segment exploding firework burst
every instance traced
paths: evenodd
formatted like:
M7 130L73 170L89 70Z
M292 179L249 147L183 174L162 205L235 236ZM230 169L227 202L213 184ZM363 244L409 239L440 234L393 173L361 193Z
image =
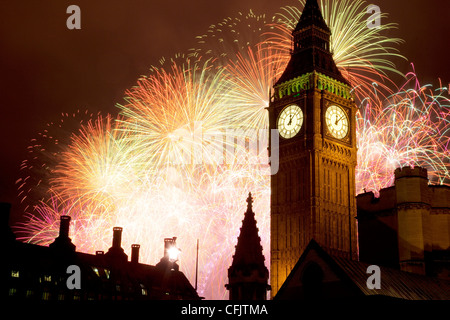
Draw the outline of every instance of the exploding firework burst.
M85 124L96 117L100 116L100 113L95 114L86 110L78 110L73 113L62 113L60 118L56 121L47 123L42 131L38 133L36 138L31 139L31 143L28 147L28 157L21 163L20 170L20 178L17 179L16 183L18 191L18 197L21 198L21 202L25 204L24 211L29 210L29 204L35 202L43 201L50 197L50 180L53 176L54 165L58 163L60 155L66 146L70 143L70 139L73 133L77 131Z
M113 209L95 201L91 201L82 203L79 200L74 203L67 200L60 202L57 196L53 194L48 201L40 201L34 208L33 212L27 212L26 217L30 220L26 223L22 223L17 226L17 229L21 235L17 240L25 240L36 244L48 246L58 235L60 215L70 215L73 221L71 227L71 236L73 243L75 243L79 252L93 252L93 245L87 241L95 241L96 250L104 250L108 248L110 243L110 238L109 234L101 233L97 233L94 240L91 233L100 230L107 230L114 224L115 218Z
M191 49L191 56L198 57L202 55L220 57L213 62L229 71L236 86L231 92L235 95L233 102L239 105L244 118L250 120L241 124L259 128L267 127L267 116L264 108L268 106L270 90L287 65L292 48L292 32L301 15L305 0L300 0L298 6L281 7L281 12L271 16L254 14L251 10L247 15L240 13L238 17L224 19L221 23L210 26L207 33L199 37L198 49ZM406 59L398 52L397 45L402 43L402 39L389 37L382 35L397 28L396 23L384 23L378 28L367 28L367 4L364 0L351 1L353 0L336 1L320 0L324 17L332 32L331 45L333 56L339 69L352 85L354 93L359 101L370 95L389 95L393 93L393 83L386 74L391 73L402 74L394 67L393 58ZM388 14L382 13L381 18L386 19ZM374 94L374 86L377 90Z
M387 77L387 73L401 74L392 62L393 58L406 59L398 52L397 45L403 42L402 39L383 36L384 33L397 27L395 23L382 23L379 28L367 28L367 3L362 0L345 0L341 1L321 0L320 4L323 16L329 27L332 35L330 44L332 53L337 66L353 87L355 95L360 100L372 94L373 83L375 83L388 94L393 93L389 86L393 84ZM271 32L270 45L274 48L286 54L280 55L287 63L290 57L290 52L292 48L292 31L300 18L305 1L299 0L299 7L291 6L282 8L282 13L277 15L276 24L273 24L275 32ZM382 13L380 18L387 18L387 14Z
M448 89L443 87L433 89L431 85L422 86L419 82L415 73L409 73L405 85L397 92L384 100L367 99L362 101L357 118L358 156L358 165L356 169L357 192L370 191L377 193L380 189L392 185L396 168L406 166L422 166L428 169L430 182L441 184L450 182L450 153L449 149L450 137L450 124L448 120L450 115L450 101L448 97Z
M250 48L264 40L264 35L269 33L274 27L270 24L274 22L274 18L265 14L258 15L251 10L246 14L239 12L237 16L233 17L228 17L216 24L211 25L208 29L206 33L197 37L198 42L196 47L189 50L189 57L199 57L203 56L216 58L219 57L218 63L223 66L227 66L230 59L234 59L239 52L244 53Z
M27 213L30 219L31 231L35 233L31 238L38 243L49 244L57 229L53 223L47 223L51 220L58 221L61 214L68 214L77 222L84 221L82 225L86 232L77 231L76 235L87 234L92 231L92 226L97 225L99 221L109 221L108 225L112 224L118 201L122 197L126 197L129 190L125 186L131 186L134 178L133 172L126 161L131 157L113 129L113 120L110 115L104 118L99 114L97 118L88 120L76 133L72 133L66 144L58 144L58 152L44 152L52 161L45 164L47 176L45 194L47 198L38 200L34 208L35 213ZM27 233L22 226L19 231ZM79 248L86 250L86 245ZM103 243L99 238L98 243ZM124 184L126 180L128 184Z
M71 236L79 251L107 250L110 245L112 226L123 226L123 247L128 254L132 243L139 243L142 247L141 260L154 265L162 256L162 242L165 237L178 236L177 244L182 250L180 267L190 280L194 280L196 239L200 240L199 267L199 294L212 299L226 298L224 285L246 206L245 198L250 190L254 196L254 206L266 262L270 261L270 177L267 164L258 157L265 149L267 142L261 143L256 151L244 144L236 146L236 141L255 138L257 131L244 130L268 127L264 108L268 105L270 89L289 58L291 31L300 14L300 9L288 7L273 18L251 14L227 19L209 29L207 35L200 39L199 49L191 51L189 57L179 56L172 60L162 61L162 67L153 67L149 75L138 80L138 85L128 91L118 121L108 116L95 119L75 131L54 162L47 164L53 175L41 178L46 181L46 194L35 200L36 207L21 230L27 232L26 240L47 245L56 237L60 214L69 214L73 219ZM359 165L357 169L358 188L378 189L389 185L394 165L412 164L428 166L441 183L448 178L449 159L448 148L448 101L443 87L434 91L428 86L403 87L387 99L378 91L383 72L394 71L389 59L397 55L391 47L400 40L379 37L377 33L394 27L388 24L380 30L365 31L360 25L365 22L363 1L350 2L322 1L325 18L332 28L334 53L343 72L354 84L362 79L363 87L354 87L359 96L368 95L368 99L361 99L361 111L358 118ZM229 129L245 128L230 141L223 137ZM222 161L220 154L231 154L233 161ZM20 181L20 191L25 190L31 183ZM343 11L346 19L336 18ZM352 21L348 26L339 21Z
M202 136L216 136L226 131L235 120L237 108L228 102L230 88L222 70L215 70L208 59L206 62L197 61L192 63L190 59L180 62L172 61L169 70L162 68L153 68L154 72L150 76L139 79L137 86L127 92L126 104L118 106L122 109L121 113L126 119L121 124L120 130L127 132L127 140L131 142L132 148L139 151L140 158L138 160L146 169L157 168L167 164L197 164L211 161L203 158L209 156L209 144L214 144L220 149L222 141L209 140L207 144Z
M78 133L72 135L71 141L67 148L60 155L60 160L52 172L54 177L49 180L52 186L51 190L62 199L72 199L77 198L81 201L98 198L104 201L112 201L128 194L130 185L136 181L136 174L132 166L133 160L133 155L124 138L114 126L115 121L110 115L90 121L81 128Z
M274 50L270 47L262 44L259 44L254 47L248 47L246 52L241 52L236 55L236 60L230 60L226 70L230 75L231 82L234 89L230 91L233 96L232 99L239 111L242 121L240 125L246 128L251 128L260 129L268 127L268 117L266 109L269 105L271 90L275 81L276 81L283 71L284 61L278 57L281 53Z

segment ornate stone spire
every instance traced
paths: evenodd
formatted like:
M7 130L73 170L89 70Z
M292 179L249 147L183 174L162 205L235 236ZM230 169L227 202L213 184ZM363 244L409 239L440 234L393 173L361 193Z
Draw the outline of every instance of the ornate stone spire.
M265 259L263 253L263 249L261 245L261 240L258 233L257 223L255 219L255 214L252 207L253 199L250 192L247 201L247 210L242 221L242 226L238 237L235 254L231 266L228 270L229 284L225 285L230 292L230 300L245 299L250 299L261 300L265 299L267 290L269 288L268 281L269 272L264 263Z
M237 242L235 255L233 257L232 267L246 266L251 265L260 265L264 266L264 262L263 249L260 243L261 240L258 234L259 229L257 227L257 223L255 219L255 214L252 208L253 200L250 192L247 201L247 210L242 221L242 226L240 230L240 234Z

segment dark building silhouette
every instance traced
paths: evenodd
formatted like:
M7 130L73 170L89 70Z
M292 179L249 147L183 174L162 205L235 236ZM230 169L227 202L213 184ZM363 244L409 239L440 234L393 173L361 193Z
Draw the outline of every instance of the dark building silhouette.
M112 245L108 252L98 251L94 254L76 252L75 247L69 236L70 216L61 216L59 236L47 247L16 241L15 237L8 224L10 204L0 203L2 224L1 240L3 245L2 267L1 280L3 297L10 300L30 301L55 300L176 300L182 299L199 300L199 296L183 273L179 271L178 265L166 253L156 266L139 263L139 253L140 247L137 243L132 245L130 262L121 245L122 229L116 226L113 230L113 236ZM69 266L78 266L80 271L80 289L68 285L74 272L69 270ZM167 251L167 242L176 245L175 238L165 239L165 254Z
M450 186L428 185L427 169L419 167L404 167L395 170L395 182L392 187L381 189L378 199L372 192L366 192L357 196L360 260L396 268L401 270L450 280Z
M268 282L269 276L269 272L264 263L265 259L262 248L254 213L252 207L253 200L250 192L247 201L248 205L245 213L237 243L235 252L232 263L228 271L228 275L229 283L225 286L229 292L229 300L266 300L267 296L267 292L270 288Z
M315 240L311 241L273 300L299 300L342 299L353 301L376 299L376 301L385 300L450 300L450 281L411 273L392 268L380 266L380 289L372 289L367 286L367 280L370 275L367 271L370 264L329 254Z

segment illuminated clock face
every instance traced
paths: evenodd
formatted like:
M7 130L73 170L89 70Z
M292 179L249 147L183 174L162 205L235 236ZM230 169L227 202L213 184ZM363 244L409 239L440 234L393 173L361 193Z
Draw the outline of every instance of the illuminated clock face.
M303 113L301 109L298 105L293 104L284 108L278 117L277 126L281 137L288 139L294 137L300 130L302 126L303 122Z
M349 121L346 112L341 108L337 106L333 105L328 107L325 114L325 118L328 129L331 134L336 138L341 139L347 136L349 129Z

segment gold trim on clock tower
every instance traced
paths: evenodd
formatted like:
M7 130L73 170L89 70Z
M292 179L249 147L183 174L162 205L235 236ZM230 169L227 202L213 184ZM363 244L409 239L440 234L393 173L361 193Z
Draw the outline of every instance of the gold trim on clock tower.
M271 278L272 298L276 294L312 238L330 253L348 258L357 259L357 252L355 171L357 159L355 119L356 115L356 106L351 93L351 88L336 66L330 51L330 31L323 18L316 0L307 0L303 13L293 33L293 50L290 61L283 74L274 86L274 93L268 108L270 129L284 130L279 139L279 170L271 179ZM296 113L282 112L291 106L302 111ZM299 114L303 119L298 122ZM281 115L283 121L279 121Z

